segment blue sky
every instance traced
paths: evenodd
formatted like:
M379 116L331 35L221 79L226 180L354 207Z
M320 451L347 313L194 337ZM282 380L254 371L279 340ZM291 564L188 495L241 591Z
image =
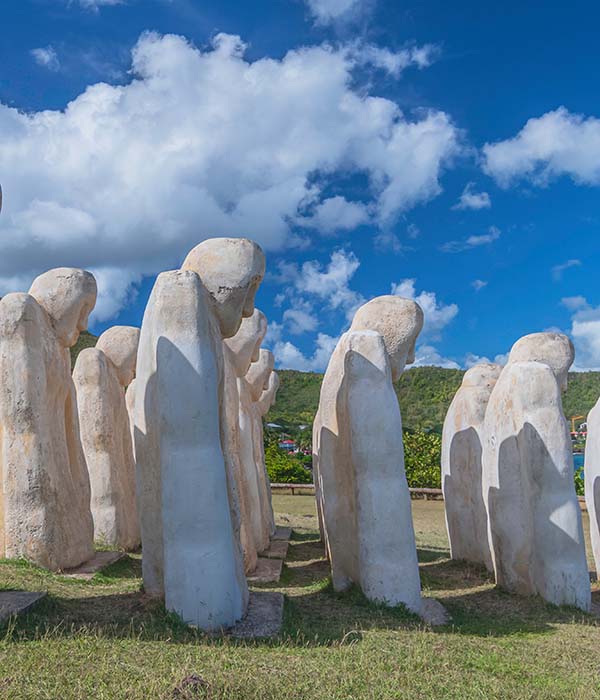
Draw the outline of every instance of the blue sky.
M122 0L4 0L0 28L0 178L4 191L4 209L0 218L0 293L26 290L35 274L62 264L93 270L101 291L92 327L96 333L117 322L138 325L156 273L177 266L194 243L214 235L248 235L265 247L269 272L256 301L270 320L269 342L281 367L322 370L336 341L358 304L374 296L393 292L417 299L424 308L427 322L417 350L417 362L466 367L479 358L502 356L522 334L556 327L572 335L577 349L577 369L600 368L600 291L596 270L600 263L600 48L596 30L600 17L597 3L445 2L390 0Z

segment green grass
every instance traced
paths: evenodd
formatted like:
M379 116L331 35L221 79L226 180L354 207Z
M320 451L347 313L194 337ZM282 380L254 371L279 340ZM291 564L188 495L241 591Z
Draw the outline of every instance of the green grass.
M159 604L140 593L140 559L136 554L116 563L90 581L76 581L45 572L24 562L0 562L0 587L48 591L49 597L28 615L0 630L0 699L117 700L193 699L202 698L318 700L502 698L518 699L600 698L600 631L596 619L571 609L557 609L537 599L518 598L497 591L481 568L449 561L441 502L412 502L424 593L442 600L452 615L452 624L434 631L401 608L392 610L368 603L357 589L338 595L331 588L328 569L317 534L313 499L303 496L274 496L278 521L295 529L281 583L273 587L286 593L284 628L280 637L272 641L238 642L207 638L186 628Z

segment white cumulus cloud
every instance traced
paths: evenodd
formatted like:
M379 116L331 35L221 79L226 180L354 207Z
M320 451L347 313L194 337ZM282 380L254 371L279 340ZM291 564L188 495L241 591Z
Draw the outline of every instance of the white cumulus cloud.
M478 210L492 207L491 206L491 200L489 194L486 192L476 192L474 189L476 184L470 181L465 187L457 203L452 208L456 210Z
M392 100L372 96L353 82L357 61L347 49L321 45L289 51L282 59L246 60L244 43L236 36L217 34L211 47L200 50L179 36L146 33L132 51L132 78L128 84L115 86L104 83L93 84L61 111L25 113L0 103L0 175L4 191L4 210L0 219L0 293L11 291L14 278L27 280L49 267L68 265L112 271L103 278L111 287L100 291L125 303L131 290L122 286L178 264L192 245L209 236L242 235L253 237L267 249L280 249L298 240L293 228L310 200L323 220L331 223L331 209L341 202L328 202L320 191L341 174L364 173L370 182L368 207L375 222L392 221L403 211L440 193L439 175L460 150L460 134L446 113L428 110L409 120ZM343 205L346 227L362 219L363 214L349 203Z
M439 339L441 331L455 318L459 311L459 307L455 303L447 304L438 301L436 293L429 291L422 291L417 294L415 287L416 279L405 279L398 283L393 283L391 289L392 294L411 299L417 302L422 308L424 315L424 326L420 338Z
M314 19L316 24L326 25L358 12L367 5L366 0L306 0L310 12Z
M314 353L310 356L305 355L295 344L288 341L279 341L272 344L272 350L276 359L276 364L277 368L293 369L301 371L308 371L323 372L326 368L332 353L339 339L323 333L319 333L316 340Z
M544 185L553 179L563 175L570 176L577 184L600 185L600 119L571 113L564 106L536 118L530 119L519 133L512 138L483 146L484 171L493 177L502 187L508 187L513 181L523 178L527 179L537 185Z
M449 241L443 244L440 248L443 252L456 253L492 243L500 238L501 232L499 228L495 226L490 226L487 233L478 235L473 235L462 241Z
M37 64L53 72L60 70L60 62L56 50L50 45L46 47L36 48L31 50L31 55Z

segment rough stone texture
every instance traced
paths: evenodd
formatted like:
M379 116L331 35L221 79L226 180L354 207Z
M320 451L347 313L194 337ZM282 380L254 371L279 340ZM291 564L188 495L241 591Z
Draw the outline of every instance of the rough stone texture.
M95 347L86 349L79 354L73 374L77 395L81 437L91 482L91 507L94 524L94 537L97 542L131 551L137 549L141 543L135 491L135 465L129 416L126 403L125 388L130 384L134 376L139 338L139 329L127 326L115 326L101 335Z
M135 407L135 426L138 497L142 529L144 586L148 593L165 595L166 607L180 615L187 622L208 631L232 625L244 615L248 600L241 545L241 523L235 471L228 448L223 347L223 338L236 335L243 318L253 315L255 292L264 274L264 255L257 245L245 239L212 239L197 246L186 258L183 270L164 273L158 276L144 316L138 356Z
M134 413L135 405L135 390L136 380L133 378L127 389L125 395L126 409L127 409L130 431L132 449L134 457L134 464L135 462L135 417Z
M114 551L97 551L92 558L79 566L62 572L65 577L84 580L91 580L94 576L98 572L123 558L126 555L122 552Z
M251 451L250 435L241 433L240 417L241 403L238 381L246 375L252 361L258 359L260 345L266 333L267 327L266 317L256 308L252 316L244 319L237 334L232 338L224 340L225 374L226 434L225 444L234 464L239 497L241 526L240 534L244 558L244 568L246 573L253 571L257 564L257 551L262 548L262 532L260 499L258 481L258 475ZM243 429L247 431L247 423ZM250 405L246 399L245 405Z
M277 526L275 533L272 538L274 540L281 540L288 541L291 539L292 527Z
M187 256L182 266L182 270L191 270L198 274L212 299L223 338L231 338L238 332L243 318L250 317L254 310L254 301L256 292L265 275L265 256L260 247L252 240L241 238L211 238L197 245Z
M253 426L253 440L254 456L258 477L262 519L270 538L275 532L275 522L272 504L272 496L270 482L266 468L264 448L263 413L264 403L260 403L264 392L268 390L270 377L273 372L274 358L271 352L261 348L258 361L252 364L247 376L251 375L249 383L253 400L252 408Z
M433 626L442 626L448 624L451 619L449 614L440 601L430 598L423 598L420 616L427 624Z
M523 336L513 346L509 355L508 363L536 361L548 365L552 370L561 391L566 391L569 369L573 363L575 355L574 347L569 337L563 334L551 332L540 332Z
M261 417L264 418L270 409L276 402L276 395L280 385L280 381L277 372L273 371L269 376L267 388L263 390L259 399L256 403L256 407Z
M228 636L241 639L264 638L269 638L277 636L281 629L283 618L284 597L282 593L267 591L251 591L250 600L246 617L232 628L227 631Z
M452 559L465 560L485 565L488 570L493 571L492 559L487 536L487 515L483 499L482 482L483 427L486 408L493 388L502 369L499 364L479 364L467 371L446 415L443 428L441 465L446 521Z
M586 504L589 516L591 545L598 577L600 580L600 399L588 414L587 423L587 436L584 461L585 495Z
M289 545L289 542L285 540L272 540L268 549L264 552L263 556L269 558L281 559L283 560L286 558Z
M281 576L283 565L283 559L275 559L264 557L258 557L257 565L253 572L248 577L248 582L251 584L262 584L279 582Z
M248 595L243 570L240 544L236 542L230 507L228 481L221 441L222 342L209 297L197 274L190 270L162 273L157 279L143 319L137 367L135 418L138 498L141 518L143 553L143 575L145 590L151 594L164 594L167 609L178 613L184 621L207 630L231 625L244 615Z
M87 321L96 299L96 283L91 273L69 268L60 268L43 274L34 281L29 294L18 293L5 296L0 302L0 449L1 490L0 495L0 556L8 558L23 557L50 570L59 570L77 565L93 556L93 523L90 508L90 484L80 439L76 398L72 379L69 349L87 326Z
M261 483L255 456L255 439L254 435L256 427L254 403L252 399L249 386L245 378L238 378L239 404L240 448L240 458L250 491L252 505L250 513L253 536L257 552L261 553L268 548L270 539L270 528L264 517L263 504L264 496L261 495Z
M313 469L317 469L316 490L332 571L334 590L345 590L353 584L359 585L368 599L392 605L404 604L414 612L421 612L420 583L409 492L405 476L401 416L393 385L407 362L413 361L415 340L423 325L423 312L413 301L394 296L374 299L358 310L349 332L342 336L331 358L323 382L318 413L314 424Z
M573 360L572 349L560 337L549 353L553 365L512 359L524 356L522 344L510 357L493 390L487 407L484 425L483 492L488 515L488 534L497 584L510 591L525 595L538 594L550 603L574 605L584 610L590 610L590 585L586 560L580 507L574 490L572 453L569 432L562 410L559 383ZM539 357L540 338L530 345L533 356ZM563 359L557 363L552 360L562 354Z
M5 591L0 591L0 624L6 623L11 617L21 615L28 611L36 604L47 596L46 592Z

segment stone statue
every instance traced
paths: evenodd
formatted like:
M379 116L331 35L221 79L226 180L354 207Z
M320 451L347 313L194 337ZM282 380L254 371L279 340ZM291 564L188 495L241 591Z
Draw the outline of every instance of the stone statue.
M590 607L590 586L586 560L580 507L574 490L572 450L568 427L562 411L561 389L566 389L568 370L575 357L571 341L565 335L554 333L536 333L520 339L512 348L507 365L502 371L489 400L485 417L482 486L488 517L488 536L497 584L510 591L525 595L538 595L556 605L572 605L587 611Z
M492 572L493 567L487 534L487 515L483 499L482 480L483 427L486 408L493 388L503 367L496 364L479 364L467 371L446 415L443 428L441 466L446 522L452 558L482 564Z
M263 393L268 387L269 379L274 369L274 356L270 351L260 348L259 359L252 364L246 376L246 381L249 387L252 400L251 410L252 416L252 436L254 460L258 476L262 518L263 524L270 537L274 535L276 530L272 502L270 482L266 469L264 447L263 415L260 410L259 403Z
M137 549L140 544L140 532L135 493L135 463L131 437L131 429L126 403L125 390L134 378L140 329L127 326L116 326L104 332L99 338L95 348L84 349L79 355L73 373L77 396L81 437L91 483L91 507L96 541L130 551Z
M312 468L317 470L318 490L335 591L342 591L356 583L368 599L390 605L404 604L408 609L419 614L422 610L418 565L409 492L405 476L401 415L393 384L403 372L405 365L413 362L416 339L423 326L423 311L414 301L396 296L381 296L365 304L357 311L349 331L342 336L329 362L322 386L319 407L314 426L316 452Z
M584 463L585 497L586 505L589 516L591 545L598 577L600 580L600 399L587 415L587 434Z
M259 399L256 403L256 405L260 415L264 418L276 401L276 395L280 385L279 377L277 372L272 371L269 377L266 390L264 389Z
M240 535L244 557L244 567L247 574L255 570L257 563L257 552L262 546L261 508L257 470L252 459L248 459L248 450L245 444L247 435L242 433L240 422L241 403L238 383L247 373L251 363L259 358L259 349L267 329L267 321L263 313L256 308L253 315L244 319L236 335L224 340L226 411L226 417L229 451L232 460L236 466L241 519Z
M216 238L202 242L188 254L181 270L159 274L145 313L140 336L135 391L135 432L138 499L142 530L144 587L149 594L164 595L167 609L176 612L187 622L205 630L231 626L245 614L248 598L241 551L239 504L233 464L228 463L222 446L227 444L224 381L223 339L236 335L243 318L253 315L255 293L265 273L265 260L261 248L247 239Z
M89 272L70 268L59 268L47 272L35 279L29 293L9 293L0 302L0 442L2 489L0 495L0 556L8 558L23 557L54 572L75 567L94 556L92 515L90 509L90 484L80 439L76 396L71 374L70 348L76 343L81 331L86 329L89 315L95 304L97 291L95 279Z

